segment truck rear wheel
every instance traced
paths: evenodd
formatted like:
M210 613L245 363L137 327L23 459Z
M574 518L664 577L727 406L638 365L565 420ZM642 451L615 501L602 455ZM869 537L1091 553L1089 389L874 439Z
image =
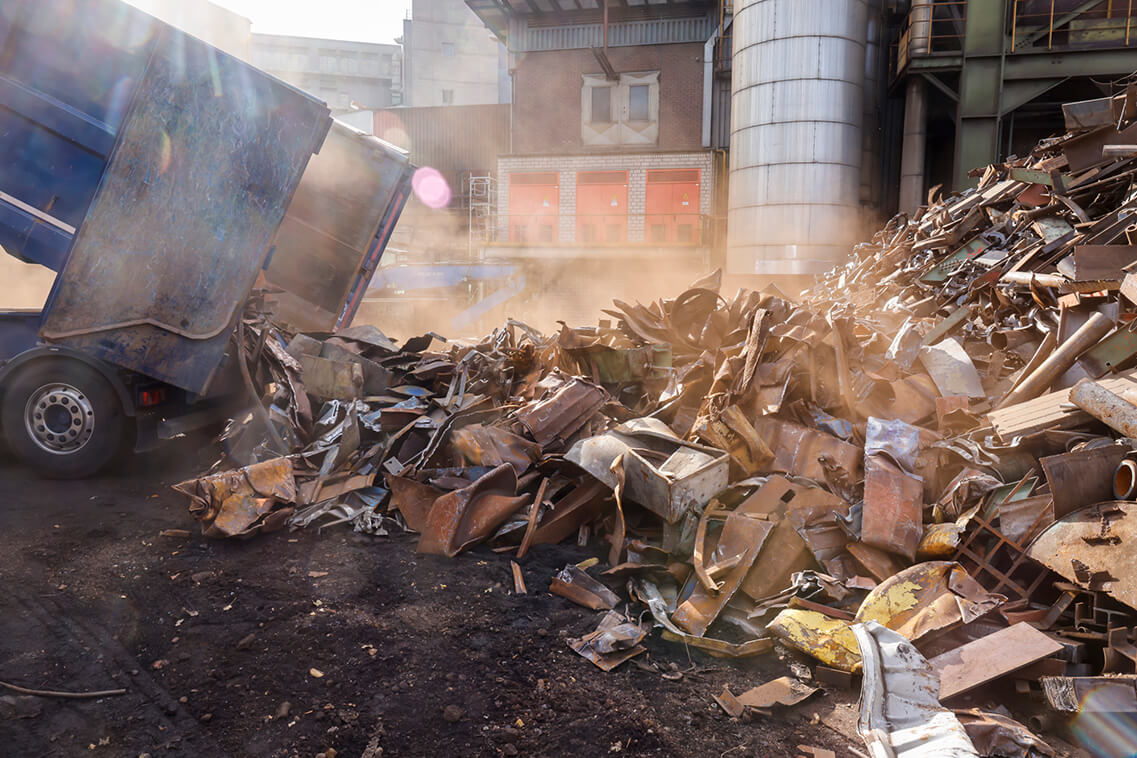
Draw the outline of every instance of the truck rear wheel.
M120 403L111 386L96 370L80 362L66 359L55 359L35 362L20 370L12 377L4 394L0 418L6 439L13 452L25 463L49 478L76 479L93 475L109 464L119 450L124 437L126 420Z

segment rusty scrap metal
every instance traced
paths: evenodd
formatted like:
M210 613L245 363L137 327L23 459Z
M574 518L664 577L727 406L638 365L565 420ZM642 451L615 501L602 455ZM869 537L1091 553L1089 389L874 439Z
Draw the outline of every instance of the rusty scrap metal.
M1095 311L1085 324L1060 345L1041 364L1002 400L999 407L1005 407L1036 397L1043 392L1062 374L1070 368L1082 353L1097 343L1114 328L1114 323L1110 318Z
M868 545L904 556L914 562L922 534L923 482L918 478L905 472L883 455L868 455L865 460L865 483L863 519L860 540Z
M237 412L225 431L219 472L180 485L207 535L221 537L340 523L376 536L403 529L419 533L419 550L449 556L474 548L509 559L516 593L540 574L542 544L572 541L607 559L596 575L628 590L615 591L574 564L552 577L550 592L599 611L627 605L570 646L603 668L642 650L651 623L675 643L724 658L764 654L780 639L834 671L849 673L865 665L853 624L879 622L938 656L996 642L1007 624L1035 624L1063 643L1063 657L1016 669L1017 687L1049 674L1132 670L1137 653L1128 510L1137 488L1137 453L1128 453L1137 422L1125 420L1137 401L1137 280L1123 265L1137 237L1137 156L1103 160L1100 148L1137 114L1130 108L1117 124L1077 130L975 174L977 187L953 195L934 192L915 214L897 216L794 300L771 288L723 294L721 273L705 277L677 295L645 304L616 301L597 325L563 325L550 336L514 320L479 338L448 341L431 334L396 343L371 326L354 326L332 335L296 333L277 324L265 297L251 300L236 341L250 409ZM882 633L873 650L899 654L906 644ZM745 714L747 696L725 690L719 702ZM905 657L916 680L922 662Z
M1070 401L1077 406L1119 433L1124 437L1137 438L1137 406L1107 389L1098 383L1084 378L1070 392Z

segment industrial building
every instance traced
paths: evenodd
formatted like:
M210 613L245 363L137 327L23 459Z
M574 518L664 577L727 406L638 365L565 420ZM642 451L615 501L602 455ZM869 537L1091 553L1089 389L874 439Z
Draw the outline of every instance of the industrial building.
M280 35L252 34L252 62L260 68L326 101L336 117L358 111L386 107L400 103L402 96L401 47L396 44L380 44Z
M613 7L603 13L597 6L548 8L526 3L497 3L473 1L468 4L508 46L513 87L511 149L497 163L497 225L485 247L487 256L540 260L668 261L708 263L714 241L715 189L725 167L703 138L703 105L711 95L704 79L703 52L718 23L716 5L708 2L670 2Z
M411 17L405 20L402 39L404 105L418 107L453 105L483 105L508 103L510 98L510 83L504 45L490 33L462 0L414 0L411 7Z
M741 0L649 2L470 0L466 3L507 46L513 96L509 150L497 161L497 224L486 241L485 255L519 259L614 258L695 259L724 264L729 274L745 277L811 277L845 258L852 245L896 209L915 210L935 184L949 190L970 186L969 169L1022 152L1041 136L1061 130L1060 102L1110 92L1110 81L1134 72L1137 31L1131 3L1073 0L914 0Z

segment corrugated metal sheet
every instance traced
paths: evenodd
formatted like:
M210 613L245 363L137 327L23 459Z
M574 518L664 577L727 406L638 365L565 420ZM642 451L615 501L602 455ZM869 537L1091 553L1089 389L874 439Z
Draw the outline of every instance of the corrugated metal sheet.
M510 115L509 105L472 105L468 106L400 107L375 111L375 135L409 151L411 162L416 165L433 167L451 179L465 172L484 174L496 171L497 157L509 151Z
M710 16L653 19L610 23L608 30L608 43L610 47L680 43L703 42L715 31L715 19ZM510 42L513 52L571 49L586 49L603 46L603 25L599 23L530 27L523 25L522 34Z

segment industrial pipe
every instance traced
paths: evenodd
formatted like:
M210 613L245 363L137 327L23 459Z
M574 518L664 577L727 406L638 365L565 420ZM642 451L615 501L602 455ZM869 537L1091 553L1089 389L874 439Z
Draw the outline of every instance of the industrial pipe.
M1113 491L1115 500L1133 500L1137 490L1137 462L1127 458L1119 463L1114 476Z
M1071 367L1079 355L1094 345L1113 329L1114 321L1101 313L1095 312L1090 317L1087 322L1058 347L1052 354L1003 399L999 407L1003 407L1034 398L1041 394L1063 373Z
M912 215L925 201L924 193L927 132L927 110L925 84L921 75L912 75L908 80L906 93L900 186L899 193L899 211Z
M925 202L925 171L927 136L927 92L923 77L918 74L910 74L907 81L903 130L900 183L898 200L899 210L910 215L914 214ZM908 19L909 57L928 55L931 49L932 0L913 0Z
M1137 438L1137 407L1121 397L1089 379L1083 379L1076 384L1070 393L1070 400L1077 406L1119 433L1126 437Z
M1029 271L1015 271L1002 274L999 282L1024 285L1032 285L1050 288L1059 288L1070 283L1070 280L1063 276L1056 274L1041 274Z
M933 0L913 0L909 18L909 49L911 55L923 55L931 52L931 32L933 9Z

